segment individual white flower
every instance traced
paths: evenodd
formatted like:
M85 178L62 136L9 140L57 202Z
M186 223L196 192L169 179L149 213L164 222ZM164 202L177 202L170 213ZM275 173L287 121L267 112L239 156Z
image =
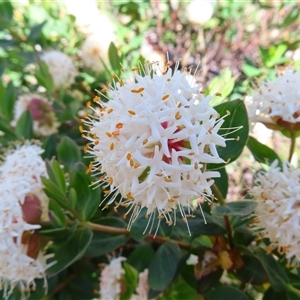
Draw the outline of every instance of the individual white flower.
M102 175L97 183L108 189L107 193L109 198L108 204L114 203L119 191L124 198L115 206L123 205L130 208L125 216L131 211L132 213L129 223L129 228L144 207L150 220L158 213L158 220L165 218L170 226L173 222L173 215L178 205L185 222L187 216L182 207L187 206L190 215L192 201L201 197L212 197L211 187L214 182L212 178L220 176L219 172L206 170L206 163L220 163L224 161L219 157L216 146L224 147L226 139L217 133L224 121L209 103L213 96L204 97L199 91L199 87L191 87L186 78L186 73L177 70L178 63L173 74L171 68L162 73L152 64L141 68L146 75L144 77L136 73L133 81L124 84L122 79L115 83L108 93L107 100L99 100L100 112L95 109L96 119L93 115L84 122L91 128L87 131L81 130L91 142L85 149L95 157L88 170Z
M214 9L212 2L209 0L200 0L202 1L197 0L193 0L187 5L186 10L186 15L189 21L196 24L203 25L209 21L213 15Z
M248 192L257 203L255 214L256 218L252 226L253 230L259 231L262 236L268 238L271 243L268 249L272 249L277 248L279 252L285 253L287 259L299 263L300 259L300 173L300 169L294 167L285 161L282 166L282 170L277 166L279 162L275 161L266 172L259 173L256 177L253 188Z
M46 63L54 82L54 86L57 88L68 88L74 81L76 74L77 76L77 71L70 57L60 51L55 50L51 50L43 53L39 58Z
M82 59L85 66L89 68L98 73L103 72L105 69L104 64L108 65L108 51L111 40L110 37L106 38L104 38L102 33L95 33L87 37L82 46Z
M136 289L136 294L134 294L131 296L131 300L143 300L148 299L149 288L148 279L148 269L145 269L144 271L139 274L139 278L138 285Z
M11 185L12 192L18 194L18 202L23 205L27 195L35 195L40 201L42 213L41 220L46 222L48 219L48 204L49 200L44 191L41 179L41 176L48 177L45 163L40 155L45 151L40 146L28 143L18 147L12 152L6 155L4 161L0 167L0 179L2 180L6 179L19 184Z
M14 109L14 118L11 124L14 128L16 126L19 119L26 110L30 111L33 121L33 129L34 133L38 136L48 136L57 132L60 125L56 117L51 104L46 98L40 95L36 94L24 94L19 96L15 104Z
M125 273L125 271L122 267L122 262L126 260L126 258L124 257L119 257L117 258L113 258L108 265L105 266L101 272L100 281L100 299L105 300L112 300L119 299L122 290L121 289L121 285L122 277Z
M277 67L277 76L275 80L271 81L264 81L260 82L258 87L254 92L252 96L246 99L246 103L248 110L249 118L251 122L263 122L267 127L274 128L280 126L292 131L300 129L300 71L296 71L291 67Z

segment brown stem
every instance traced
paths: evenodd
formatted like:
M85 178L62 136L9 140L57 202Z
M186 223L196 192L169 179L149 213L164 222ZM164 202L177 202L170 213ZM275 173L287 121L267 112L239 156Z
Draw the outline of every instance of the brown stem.
M216 197L220 205L225 205L225 200L222 195L219 189L215 183L211 186L211 188L213 193L215 197L215 199Z
M77 85L79 89L87 94L93 99L96 95L96 94L86 88L86 87L82 82L78 82Z
M152 234L148 234L146 237L146 239L152 241L160 243L164 243L169 241L172 242L176 243L180 248L186 250L190 251L190 245L186 244L182 242L159 236L155 236Z
M49 299L52 299L53 296L61 290L67 285L77 276L79 272L77 272L73 274L66 278L66 280L61 283L55 288L51 294L50 293Z

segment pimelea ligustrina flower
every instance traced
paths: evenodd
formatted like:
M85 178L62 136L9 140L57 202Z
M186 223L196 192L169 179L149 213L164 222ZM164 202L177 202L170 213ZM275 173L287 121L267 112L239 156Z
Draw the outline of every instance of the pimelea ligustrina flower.
M104 88L101 92L103 100L96 96L95 102L99 103L100 109L95 111L96 116L90 116L85 119L85 124L89 126L88 130L80 129L83 134L91 142L86 146L85 151L91 154L94 159L87 170L99 178L94 185L102 185L107 196L104 200L109 199L108 205L114 203L115 207L122 205L129 208L125 216L132 212L129 222L129 228L143 208L147 209L146 215L149 219L149 224L152 218L165 219L170 226L176 218L176 208L178 207L184 221L191 213L191 201L203 197L212 198L211 186L213 182L212 178L220 176L219 172L206 170L206 163L221 163L225 161L219 157L216 146L224 147L226 139L218 133L224 121L209 103L213 96L205 96L199 91L200 87L190 83L186 76L186 72L179 72L177 63L174 72L169 68L162 73L154 62L134 69L134 80L124 83L123 79L113 76L114 82L109 91ZM119 202L115 202L118 192L124 198ZM184 211L183 207L188 207L188 213ZM140 70L145 76L140 75Z
M266 250L278 249L279 253L285 253L287 259L289 263L294 263L299 265L300 257L300 235L299 231L300 209L300 170L285 162L282 164L282 169L278 166L278 162L274 162L266 172L259 173L256 179L253 188L248 192L258 204L255 210L255 219L251 227L255 231L259 233L262 237L269 238L270 244Z
M51 104L46 98L40 95L36 94L24 94L19 96L15 104L14 111L14 118L10 125L16 126L18 121L24 112L28 109L31 114L33 122L33 129L34 133L38 136L48 136L57 132L60 125L60 123L58 122Z
M258 86L251 97L247 97L246 103L248 107L249 117L250 122L261 122L271 129L285 129L289 131L296 131L300 130L300 71L296 71L291 65L287 67L278 67L276 79L272 81L266 81L258 82Z
M37 145L27 143L10 152L4 157L4 161L0 166L0 270L0 289L4 289L4 294L7 298L15 286L18 286L23 293L27 292L35 287L35 278L44 278L46 286L46 270L50 265L47 261L52 255L45 255L45 245L42 245L40 235L34 231L40 228L40 221L48 219L48 199L43 190L40 176L46 176L46 166L40 155L44 151Z

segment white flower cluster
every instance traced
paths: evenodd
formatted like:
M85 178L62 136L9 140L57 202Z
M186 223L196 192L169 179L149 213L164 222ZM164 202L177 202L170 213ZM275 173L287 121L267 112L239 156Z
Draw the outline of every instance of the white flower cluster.
M277 166L278 162L274 162L267 171L263 173L259 173L254 183L254 187L249 192L258 204L255 210L256 219L252 225L254 230L258 230L263 237L269 238L271 243L269 247L272 249L277 248L279 252L285 253L287 260L299 263L300 259L300 232L299 228L300 224L300 169L294 167L286 162L283 163L282 170Z
M200 86L192 87L188 81L185 72L177 71L177 65L173 75L171 68L162 73L152 64L142 67L142 72L147 73L144 77L136 73L133 82L125 83L120 79L114 85L108 93L109 102L99 100L100 110L94 110L98 117L91 116L86 119L85 124L91 128L85 131L81 130L91 142L87 145L86 150L96 158L88 169L101 176L98 182L108 189L109 205L114 202L118 191L125 199L115 204L117 208L120 204L129 208L127 214L132 211L129 227L139 214L142 208L147 208L147 215L154 218L158 210L158 219L165 219L170 226L173 222L173 216L178 205L184 220L187 216L182 207L187 206L190 212L192 201L201 197L210 197L212 193L210 187L213 183L212 178L220 176L219 172L206 170L206 163L220 163L224 161L219 157L216 146L224 147L226 139L217 133L224 121L209 103L213 96L204 97L199 90ZM116 192L113 196L109 194Z
M121 293L121 283L122 277L125 273L124 269L122 267L122 262L126 260L126 258L124 257L119 257L117 258L113 258L108 265L105 266L101 272L100 281L100 299L104 300L115 299L119 299L119 297Z
M47 259L39 245L39 237L33 232L41 226L27 220L33 216L35 220L47 220L47 213L48 199L43 191L40 176L47 176L45 164L40 156L43 151L38 145L25 144L6 156L4 161L0 168L0 274L0 286L5 289L5 294L9 294L12 289L17 285L25 292L34 287L34 278L45 278L45 271L47 267Z
M136 289L136 294L134 294L131 296L131 300L141 300L148 299L148 295L150 287L149 288L148 279L148 269L145 269L144 271L139 274L139 278L138 285Z
M287 123L295 124L300 122L300 71L296 71L291 67L287 67L285 68L281 67L277 69L277 75L276 80L259 83L259 87L255 91L251 97L247 97L246 102L248 108L249 118L251 122L273 123L282 126L286 126Z
M36 136L48 136L57 132L60 123L58 122L50 102L49 100L42 96L37 94L24 94L19 96L15 104L14 109L14 118L11 124L14 128L16 126L18 121L22 115L26 110L30 111L33 121L33 130Z
M47 64L49 71L53 79L55 88L68 88L74 81L76 74L77 76L77 71L70 57L60 51L55 50L51 50L43 53L40 58L43 61Z

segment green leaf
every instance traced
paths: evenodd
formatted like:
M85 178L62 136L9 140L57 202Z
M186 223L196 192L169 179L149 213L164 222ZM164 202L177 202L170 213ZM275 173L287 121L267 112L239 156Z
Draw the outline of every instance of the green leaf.
M289 300L286 295L287 294L283 292L279 292L275 291L271 286L266 292L263 297L263 300Z
M206 299L209 300L222 300L227 299L242 300L246 300L248 299L247 295L243 292L233 287L229 286L221 286L219 287L218 287L212 292L208 295Z
M75 164L75 163L80 162L82 158L81 153L76 143L70 138L66 136L61 140L57 148L57 152L58 160L69 170L71 170Z
M261 263L256 257L248 255L244 255L243 254L242 259L244 263L244 266L236 270L236 274L239 279L245 284L249 283L255 285L261 285L267 282L268 281L268 277L266 272Z
M286 286L289 282L289 279L286 274L284 269L282 267L278 261L276 261L272 255L266 253L263 249L260 248L256 250L257 254L258 257L263 266L266 271L270 281L271 285L275 291L279 292L284 291L286 290Z
M44 26L47 22L48 21L44 21L41 23L36 25L31 28L30 33L28 37L28 40L32 42L36 42L36 41L40 36L42 32L42 30Z
M0 131L2 131L6 136L11 138L15 138L17 137L15 133L7 126L6 125L3 121L3 124L1 119L0 122Z
M112 68L115 72L118 72L120 68L120 62L121 64L120 58L118 54L118 51L114 43L112 41L109 46L108 52L109 60L110 64Z
M124 261L123 268L125 270L125 274L124 279L126 288L125 292L121 294L119 299L122 300L124 300L131 299L131 295L135 292L136 287L138 284L138 273L132 266L125 262Z
M202 235L198 237L194 238L191 245L193 249L196 248L210 248L214 245L213 244L208 236Z
M296 5L292 7L290 11L287 15L283 21L278 27L280 28L284 28L296 22L299 17L299 8L297 3Z
M55 160L52 161L52 166L55 176L56 180L55 181L63 193L65 194L67 189L66 184L64 172L59 163Z
M100 188L94 188L90 186L92 181L92 177L88 174L86 174L86 170L87 170L86 166L82 163L76 163L71 172L70 187L76 191L77 197L76 206L75 211L81 216L83 220L87 221L90 220L98 208L100 201Z
M279 157L276 152L267 146L263 144L258 141L253 137L249 136L247 143L247 146L249 150L250 150L256 161L270 165L274 160L278 160L279 161L281 165L281 161Z
M1 1L0 4L0 30L2 30L6 28L10 25L10 21L12 20L13 16L13 7L10 1Z
M236 100L223 103L214 107L221 117L227 114L227 110L231 114L225 118L221 128L218 133L227 137L225 138L232 138L235 140L226 141L226 147L217 147L218 155L225 161L232 162L238 158L242 152L248 138L249 126L248 117L245 105L243 101L239 100ZM220 168L224 166L224 164L208 164L208 168L211 170ZM234 130L230 128L240 127L241 126L243 127L236 132L230 133ZM239 136L239 140L235 139Z
M92 238L93 234L92 230L88 228L81 228L76 231L70 236L66 242L56 244L55 242L51 248L54 252L54 256L53 261L57 261L54 265L47 270L48 276L53 276L65 269L83 256L86 250L89 245Z
M125 244L129 239L129 235L121 234L104 232L96 231L93 237L89 246L86 250L85 256L91 257L100 256L109 253ZM107 217L99 219L101 220L96 224L99 224L113 227L118 228L126 229L127 224L122 219L114 217Z
M69 190L68 197L68 202L70 203L70 207L73 209L77 208L76 207L77 199L77 194L75 189L71 187Z
M240 217L246 216L253 212L257 204L255 201L245 200L240 200L236 201L230 202L225 205L215 207L211 212L212 214L217 215L225 215L238 216L242 216Z
M154 251L151 245L147 244L142 244L137 246L134 250L129 256L127 260L130 265L131 265L140 272L141 272L146 268L148 268L151 261L154 255Z
M38 66L36 69L35 74L35 76L38 82L41 86L45 87L48 92L52 92L54 89L54 82L52 77L49 71L48 67L46 63L42 61L39 61Z
M149 285L152 289L160 291L166 288L171 282L176 272L176 270L180 260L180 250L177 244L171 242L167 242L160 246L150 264L149 268L148 279Z
M66 224L66 218L64 213L62 209L58 204L57 202L52 199L50 199L49 204L49 211L53 211L51 212L54 213L56 218L55 218L59 223L58 222L59 227L64 227ZM51 213L50 214L51 216Z
M268 69L262 68L257 68L249 64L247 64L245 63L242 67L242 71L249 77L256 77L268 71Z
M16 126L15 130L17 134L20 138L30 139L33 138L33 121L30 113L27 109L21 116L18 121Z
M228 190L228 177L225 166L222 168L218 169L219 174L220 172L220 177L214 178L214 183L216 184L224 199L226 199L227 194Z

